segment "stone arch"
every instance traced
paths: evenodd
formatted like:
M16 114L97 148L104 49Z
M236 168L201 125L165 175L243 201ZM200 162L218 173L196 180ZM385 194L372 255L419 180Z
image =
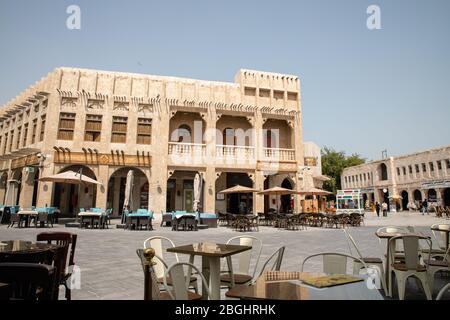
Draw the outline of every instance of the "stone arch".
M96 201L97 185L87 185L81 184L81 185L61 183L56 183L53 189L52 206L59 208L62 216L74 217L79 212L80 208L84 208L88 209L96 206ZM85 176L97 180L96 174L90 166L84 165L69 165L60 169L58 173L62 173L68 171L80 172Z
M125 188L128 171L133 169L134 175L134 181L132 191L132 197L130 203L130 211L134 211L140 208L149 209L149 179L145 172L141 168L130 166L116 168L110 175L108 179L107 192L107 208L112 208L113 215L117 216L122 214L123 210L123 205L125 197Z
M403 190L400 195L401 195L402 199L401 201L402 203L402 208L403 210L407 210L408 208L409 199L409 195L407 191L405 190Z

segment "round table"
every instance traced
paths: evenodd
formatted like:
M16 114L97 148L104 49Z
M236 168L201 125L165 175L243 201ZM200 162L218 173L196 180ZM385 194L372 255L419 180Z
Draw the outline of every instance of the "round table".
M9 240L7 241L0 241L0 262L45 262L43 261L38 261L42 259L49 262L53 259L53 255L60 246L59 245L35 242L18 240ZM37 261L33 261L37 259Z

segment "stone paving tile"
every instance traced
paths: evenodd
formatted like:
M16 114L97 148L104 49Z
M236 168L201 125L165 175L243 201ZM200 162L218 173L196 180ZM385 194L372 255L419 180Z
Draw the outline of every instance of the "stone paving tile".
M143 277L141 265L135 251L143 245L143 241L149 237L159 235L169 237L178 245L204 241L225 243L231 237L244 234L224 227L213 229L200 230L196 232L175 232L165 227L159 227L158 220L154 222L155 231L130 231L113 228L102 230L88 230L55 226L54 231L60 230L73 232L78 234L78 239L75 260L82 272L82 286L80 290L73 290L72 299L143 299ZM348 253L349 249L342 229L307 228L307 230L291 231L275 229L271 227L261 226L259 232L248 232L262 240L263 246L259 267L276 250L281 246L287 246L282 266L283 270L298 271L304 258L309 255L320 252L337 252ZM363 254L367 256L383 256L385 244L380 244L374 233L381 226L393 225L400 226L414 225L418 231L431 235L429 227L435 223L450 223L450 220L438 219L432 215L423 216L419 213L392 213L386 218L378 218L372 213L366 213L365 226L348 229L356 240ZM32 228L24 229L12 228L8 229L3 224L0 228L0 240L35 240L37 234L44 230ZM424 295L413 280L408 285L409 294L407 299L424 299ZM443 274L436 279L434 294L450 279L448 275ZM165 258L169 264L176 262L173 254L166 254ZM316 270L320 267L319 262L312 261L307 267ZM184 255L179 255L181 261L187 261L188 257ZM195 261L196 266L201 266L201 260L197 257ZM60 298L64 297L62 288Z

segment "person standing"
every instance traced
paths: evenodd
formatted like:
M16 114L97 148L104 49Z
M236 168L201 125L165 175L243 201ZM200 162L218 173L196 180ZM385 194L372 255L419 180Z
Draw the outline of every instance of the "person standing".
M380 211L381 207L379 203L377 201L375 205L377 215L379 218L380 214Z
M425 200L422 203L422 215L426 214L425 213L425 211L428 215L429 214L428 209L428 204L427 199L423 199Z
M383 202L382 205L383 216L386 217L387 217L387 214L388 206L386 202Z

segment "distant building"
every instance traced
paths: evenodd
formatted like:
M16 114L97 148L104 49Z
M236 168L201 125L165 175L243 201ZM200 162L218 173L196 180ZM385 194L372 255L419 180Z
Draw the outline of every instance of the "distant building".
M321 185L320 148L302 140L300 81L297 76L240 69L233 82L218 82L159 76L69 68L58 68L0 109L0 202L19 205L25 208L33 206L58 206L64 216L72 216L81 208L99 207L113 209L113 214L118 216L122 212L127 172L134 170L134 179L131 209L148 208L156 212L178 210L192 210L194 198L194 177L198 172L203 178L200 204L201 210L207 212L237 212L239 198L256 213L276 207L275 196L249 195L225 197L218 192L236 184L262 189L266 187L280 186L297 190ZM80 195L77 185L41 182L37 179L69 170L78 171L82 169L82 173L100 182L102 186L84 185ZM300 211L301 199L282 196L282 208Z
M450 206L450 146L438 148L412 154L375 161L347 168L343 172L341 178L342 188L361 188L365 200L381 202L389 200L389 197L396 196L401 196L400 202L403 209L406 210L409 202L419 202L425 199L437 205Z

